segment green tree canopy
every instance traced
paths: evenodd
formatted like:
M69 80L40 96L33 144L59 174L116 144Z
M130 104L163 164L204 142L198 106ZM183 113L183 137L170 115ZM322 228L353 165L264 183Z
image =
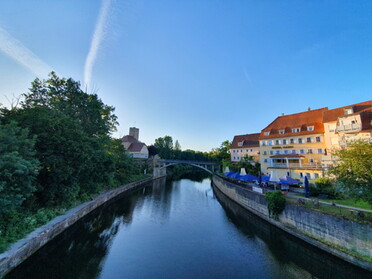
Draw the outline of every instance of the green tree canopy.
M342 185L351 195L359 199L368 201L372 205L372 144L362 140L350 142L347 148L335 151L334 155L338 157L337 163L330 169L330 173L336 177L337 183Z
M17 126L16 122L13 121L8 124L0 124L0 215L10 210L19 207L36 190L34 183L37 173L39 162L35 157L35 151L34 147L35 143L35 137L30 137L27 129L23 129Z

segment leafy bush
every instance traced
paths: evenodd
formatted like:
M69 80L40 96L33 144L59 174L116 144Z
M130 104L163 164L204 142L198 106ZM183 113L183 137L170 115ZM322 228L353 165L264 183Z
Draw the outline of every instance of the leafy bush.
M269 213L271 217L278 218L279 214L284 210L286 202L285 198L281 192L282 191L272 191L266 193L265 196L268 202L268 207Z
M309 186L310 190L310 195L313 196L317 196L321 194L328 195L328 197L332 199L341 197L341 192L337 191L336 187L331 179L327 177L320 177L315 180L315 186L314 184L310 184Z

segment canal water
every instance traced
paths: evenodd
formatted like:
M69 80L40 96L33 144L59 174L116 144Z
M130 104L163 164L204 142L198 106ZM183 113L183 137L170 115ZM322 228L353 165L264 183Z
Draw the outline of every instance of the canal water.
M128 193L120 197L98 209L47 245L10 273L4 278L43 278L47 279L60 278L66 279L123 278L215 278L270 278L274 279L302 278L321 278L356 279L371 278L368 272L350 265L300 241L268 224L240 207L212 187L210 178L201 180L183 179L176 181L157 180L143 188Z

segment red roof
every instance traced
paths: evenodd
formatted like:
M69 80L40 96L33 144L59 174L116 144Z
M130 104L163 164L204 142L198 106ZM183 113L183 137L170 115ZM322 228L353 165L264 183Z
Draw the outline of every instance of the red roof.
M144 143L140 142L135 142L133 143L129 146L128 151L133 152L140 152L144 146L147 146Z
M319 109L313 110L309 110L304 112L288 115L279 116L271 123L265 128L261 132L259 139L263 139L278 138L286 137L303 135L324 133L324 126L322 121L323 117L323 112L327 111L327 107ZM299 127L300 131L298 132L292 132L292 129L294 129ZM313 131L308 131L308 126L313 126ZM279 133L280 130L284 130L284 134ZM269 132L269 135L265 136L265 132Z
M351 108L353 108L354 114L358 114L367 111L371 111L372 109L372 101L368 101L360 103L337 108L325 111L323 114L323 123L335 121L337 121L338 117L345 116L344 109Z
M238 135L234 137L232 144L230 148L240 148L255 147L259 147L259 139L260 133L256 133L254 134ZM241 143L240 145L239 147L239 143Z

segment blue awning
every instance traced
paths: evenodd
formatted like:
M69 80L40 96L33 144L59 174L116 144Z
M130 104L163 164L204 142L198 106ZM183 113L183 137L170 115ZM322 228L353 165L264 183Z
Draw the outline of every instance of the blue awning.
M281 184L290 185L298 185L303 184L303 183L299 181L288 176L284 176L286 177L280 178L280 182Z
M243 176L242 176L238 179L244 181L253 181L257 180L258 182L258 178L255 176L248 174Z

